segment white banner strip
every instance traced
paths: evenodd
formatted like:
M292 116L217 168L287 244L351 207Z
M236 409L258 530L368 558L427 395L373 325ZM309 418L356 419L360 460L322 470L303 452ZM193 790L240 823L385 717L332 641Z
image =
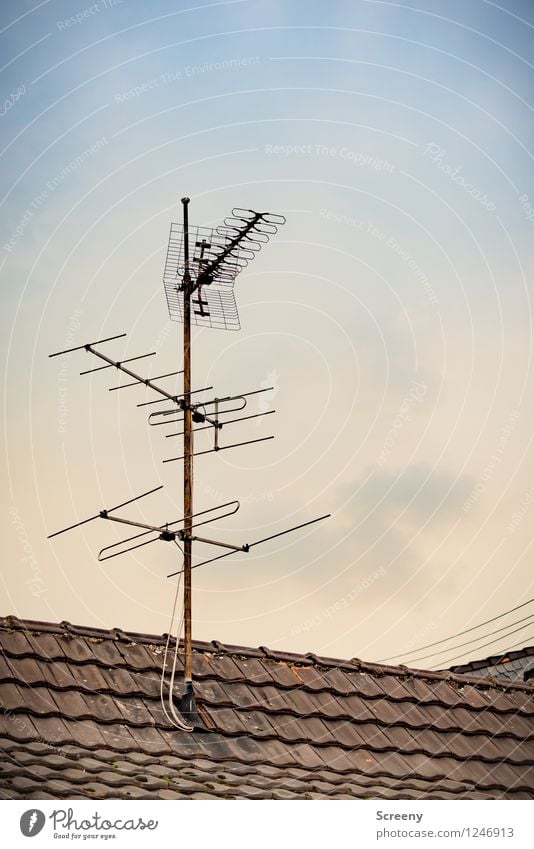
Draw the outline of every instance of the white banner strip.
M331 847L338 843L351 849L416 847L437 849L449 847L502 847L506 849L532 849L534 842L532 827L533 801L527 801L389 801L308 801L305 807L296 801L256 801L236 800L230 805L219 799L215 808L211 800L193 800L193 804L184 806L183 801L38 801L34 803L19 801L4 801L0 810L2 814L2 844L7 847L31 846L37 849L61 845L65 841L102 846L102 840L118 847L144 846L161 848L163 844L179 849L186 844L189 849L267 849L293 847Z

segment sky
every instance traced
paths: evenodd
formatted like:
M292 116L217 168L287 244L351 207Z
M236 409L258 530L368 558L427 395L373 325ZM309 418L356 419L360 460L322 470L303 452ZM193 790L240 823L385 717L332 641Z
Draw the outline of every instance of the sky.
M173 543L159 542L100 564L98 550L128 535L117 524L97 520L50 540L47 535L162 484L164 488L116 514L157 526L182 516L181 466L161 461L182 453L171 428L148 426L150 392L140 385L109 393L124 380L110 370L79 376L99 364L84 350L50 360L50 353L127 332L100 349L114 360L157 352L134 366L148 378L181 369L181 324L170 321L162 281L170 224L181 220L180 197L189 196L191 224L214 229L236 206L285 215L287 222L234 282L241 331L194 328L193 381L201 399L274 387L248 400L247 413L276 412L220 431L224 444L275 435L271 440L196 459L195 510L239 499L240 511L207 527L212 538L240 546L330 512L330 519L194 571L193 630L194 638L373 661L390 658L431 669L533 643L532 523L534 518L532 356L534 7L525 0L455 2L362 0L326 4L249 0L216 3L46 0L2 3L0 251L4 434L2 457L2 614L159 634L168 631L181 555ZM195 563L221 552L203 543L195 543ZM196 451L210 448L212 433L195 436ZM169 391L180 392L180 375L160 381ZM491 625L469 630L510 610Z

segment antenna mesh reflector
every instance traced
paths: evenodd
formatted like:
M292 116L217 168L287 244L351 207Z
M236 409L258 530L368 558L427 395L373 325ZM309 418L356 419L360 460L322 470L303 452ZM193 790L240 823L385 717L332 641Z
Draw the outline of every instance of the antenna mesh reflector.
M231 289L225 289L221 287L205 287L196 291L191 300L191 323L203 327L210 327L215 329L234 330L240 330L240 323L234 293ZM171 283L165 282L165 290L170 318L175 321L183 322L183 293L179 291L177 281L175 280Z
M201 285L196 288L191 299L191 322L198 326L229 330L240 330L240 323L233 288L235 278L247 262L240 261L239 250L234 250L231 258L229 257L221 264L209 285ZM181 225L173 223L171 227L164 272L164 284L168 307L171 320L183 322L183 293L180 291L184 272L184 257L183 230ZM190 226L189 231L190 257L190 275L194 286L200 274L216 260L229 244L228 235L218 233L216 229Z

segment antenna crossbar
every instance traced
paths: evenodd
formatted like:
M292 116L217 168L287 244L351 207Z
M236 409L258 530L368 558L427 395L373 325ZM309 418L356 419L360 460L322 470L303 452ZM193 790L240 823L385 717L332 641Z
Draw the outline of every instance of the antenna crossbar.
M143 379L143 380L134 381L130 383L112 387L110 387L108 391L114 391L116 390L144 384L147 382ZM157 380L177 375L183 373L182 370L176 371L156 376L150 380Z
M322 516L269 536L261 539L249 544L239 547L234 546L232 550L225 553L193 565L191 568L196 568L232 555L240 551L247 552L253 547L311 525L330 517L331 514L326 514ZM182 573L183 570L179 570L167 575L168 579ZM229 548L230 546L225 546Z
M186 406L182 399L189 397L194 394L206 391L214 387L209 386L200 389L194 390L173 396L172 400L179 405L180 409L184 412ZM176 414L178 410L171 408L173 409L157 411L150 414L148 420L150 425L154 426L158 424L164 424L170 422L152 422L151 419L158 416L166 416ZM144 402L136 406L140 407L150 405L160 402L166 399L157 399L154 401ZM193 405L188 405L191 410Z
M249 440L224 446L218 446L214 448L202 451L193 452L193 456L198 456L221 451L233 448L274 439L274 436L269 436L251 440ZM185 459L183 455L182 456L166 459L161 462L165 463L172 462Z
M209 386L204 388L196 390L186 393L178 394L175 398L183 398L187 395L197 394L208 390L213 389L213 386ZM137 407L142 407L159 403L161 403L167 399L163 398L153 400L144 402L136 404ZM167 411L176 413L176 410Z
M103 553L125 545L128 543L149 535L153 533L150 529L140 533L114 543L105 547L99 552L98 559L100 562L115 557L156 541L162 539L160 531L167 531L175 526L183 523L185 519L181 518L164 524L155 529L158 535L147 541L126 548L109 555L102 556ZM225 512L211 518L193 522L191 527L197 527L217 521L235 514L239 509L240 505L240 501L234 500L196 513L193 518L195 519L215 511L230 507L230 509ZM171 539L168 535L165 539Z
M121 361L121 364L133 361L150 357L156 355L156 352L149 353L126 359ZM80 372L80 376L81 376L110 368L113 366L108 364L103 366L98 367Z
M102 360L108 365L104 367L114 367L134 379L134 384L126 384L130 385L143 384L163 397L164 399L172 401L184 410L185 407L184 400L180 400L180 396L171 393L154 383L151 379L145 378L125 366L124 363L130 360L124 360L120 361L114 360L96 349L94 345L113 340L125 337L127 334L121 334L117 336L91 343L87 343L83 345L50 354L49 357L54 357L80 350L84 350ZM126 385L122 387L112 387L112 389L125 388ZM161 375L158 379L169 376L170 375ZM140 357L131 359L140 359Z
M211 399L212 400L191 404L193 422L202 423L207 420L212 427L221 428L225 424L255 418L275 412L274 410L251 415L231 420L219 420L220 416L242 411L247 405L247 397L273 390L273 386L237 395ZM158 425L184 422L181 418L158 422L153 422L152 418L176 414L176 409L154 412L149 418L149 425ZM233 401L243 401L236 406L220 409L220 405ZM214 407L214 411L209 416L205 410L210 407ZM160 399L154 401L144 402L144 405L158 403ZM206 391L202 389L194 392ZM196 428L200 430L206 428ZM206 387L209 389L214 387Z
M266 392L274 390L273 386L263 388L231 396L227 396L218 398L214 398L204 402L200 402L194 407L206 407L243 399ZM243 409L246 405L246 401L244 406L235 408L231 408L225 411L223 410L219 412L234 412Z
M123 338L128 334L124 333L116 336L110 337L90 343L57 352L49 354L49 358L51 358L65 354L70 353L77 350L88 349L91 345L102 344L106 342L115 340L121 338Z
M273 414L277 411L274 410L264 412L260 413L228 420L221 422L213 422L210 424L202 427L194 428L194 432L211 429L214 425L220 428L227 425L251 419ZM166 434L166 438L174 437L183 435L183 431L170 434ZM210 421L206 416L205 419ZM172 420L175 421L183 421L181 420ZM167 424L172 422L164 422Z
M99 513L99 517L105 519L119 523L124 524L131 526L145 529L149 532L159 532L161 527L122 518L120 517L111 516L107 510L103 510Z
M113 512L157 491L162 489L164 485L160 485L135 497L106 510L102 510L94 516L90 517L72 525L55 532L47 537L49 539L59 535L101 517L103 513L108 513Z
M182 531L178 533L179 538L185 541L187 539L191 541L191 542L196 541L229 549L235 552L240 551L247 552L249 547L246 545L238 546L231 544L223 542L197 536L193 535L193 536L186 537Z
M181 406L183 402L179 401L177 396L169 392L158 386L149 379L144 378L123 365L122 361L115 361L96 349L90 344L81 347L88 351L112 366L123 372L134 379L138 383L143 384L165 398L174 402Z

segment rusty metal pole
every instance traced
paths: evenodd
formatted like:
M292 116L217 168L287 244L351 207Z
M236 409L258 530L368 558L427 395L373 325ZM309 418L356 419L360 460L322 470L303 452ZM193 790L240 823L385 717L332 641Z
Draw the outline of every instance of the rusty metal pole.
M194 701L192 687L192 582L191 578L192 548L193 476L192 414L190 405L191 397L191 280L189 262L188 197L183 197L182 201L183 207L184 269L183 282L183 381L184 405L184 461L183 472L184 524L184 690L182 701L182 712L187 713L194 711Z

